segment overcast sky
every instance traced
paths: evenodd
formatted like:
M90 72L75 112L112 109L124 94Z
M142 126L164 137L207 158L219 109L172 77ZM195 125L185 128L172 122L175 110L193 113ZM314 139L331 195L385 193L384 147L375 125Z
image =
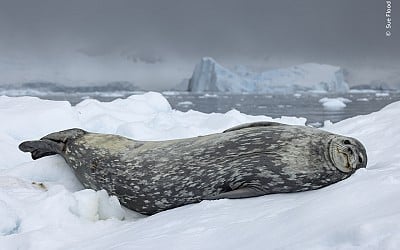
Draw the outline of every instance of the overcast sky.
M62 71L63 67L73 72L80 72L71 69L86 57L90 58L90 64L82 64L81 68L89 67L86 77L90 78L90 73L102 76L108 72L111 79L119 74L121 80L132 78L140 85L146 85L150 88L164 88L178 83L180 79L190 76L195 64L204 56L211 56L224 65L245 64L262 69L272 68L307 62L314 62L338 65L349 69L356 81L364 83L381 78L386 81L400 82L400 23L393 23L392 34L389 38L385 36L385 19L386 3L382 0L312 0L298 1L276 0L237 0L193 1L185 0L161 1L84 0L80 1L32 0L22 1L16 0L8 1L0 0L0 57L3 65L9 63L13 65L20 60L25 60L24 69L28 68L32 71ZM113 69L109 62L116 62L116 57L130 60L130 67L121 69ZM394 20L400 19L400 9L396 5L392 12ZM129 73L130 68L135 75L140 76L136 78Z

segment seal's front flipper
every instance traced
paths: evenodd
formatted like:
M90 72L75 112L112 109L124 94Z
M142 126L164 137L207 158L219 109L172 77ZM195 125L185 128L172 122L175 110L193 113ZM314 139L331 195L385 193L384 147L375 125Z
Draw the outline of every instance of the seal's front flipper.
M232 199L247 198L261 196L266 194L264 190L260 188L249 186L248 187L244 187L234 190L223 193L213 196L205 198L205 200L212 200L223 199L227 198L228 199Z
M42 140L32 141L26 141L22 143L19 145L19 149L24 152L30 152L32 157L34 160L47 156L51 155L60 154L62 151L64 147L64 143L51 141L52 140L46 140L40 139Z

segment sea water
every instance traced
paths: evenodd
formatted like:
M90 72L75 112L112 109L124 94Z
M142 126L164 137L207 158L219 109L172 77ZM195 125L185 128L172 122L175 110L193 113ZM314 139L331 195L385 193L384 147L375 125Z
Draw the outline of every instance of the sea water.
M290 95L271 95L265 94L261 95L247 94L242 95L216 94L191 94L165 95L172 107L178 110L185 111L191 109L207 113L214 112L225 112L234 109L247 114L256 115L264 115L276 118L283 116L288 116L303 117L307 118L307 123L318 127L322 125L324 121L330 120L332 122L337 122L354 116L366 114L377 111L390 103L400 100L400 93L396 92L359 92L339 95L331 95L315 93L306 93ZM332 98L347 99L345 102L345 107L324 107L320 101L324 97Z

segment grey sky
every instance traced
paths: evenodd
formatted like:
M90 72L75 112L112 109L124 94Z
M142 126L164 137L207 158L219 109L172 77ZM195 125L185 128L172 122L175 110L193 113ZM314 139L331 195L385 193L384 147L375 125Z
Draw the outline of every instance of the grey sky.
M224 65L246 64L261 68L272 68L307 62L315 62L338 65L349 69L355 82L365 82L382 79L394 83L400 82L400 28L394 20L391 38L385 37L385 1L371 0L312 0L298 1L276 0L241 0L191 1L185 0L161 1L124 1L120 0L108 1L103 0L63 1L48 0L30 1L0 1L0 57L13 61L20 59L30 62L27 67L51 70L52 65L61 65L58 70L73 64L78 60L74 53L81 54L102 65L99 69L108 69L103 65L106 60L115 60L115 55L130 59L137 75L145 75L134 80L140 85L155 88L164 88L175 84L185 77L189 77L196 63L204 56L211 56ZM400 14L398 5L391 10L395 21ZM110 68L111 78L121 73ZM91 73L96 75L96 70L92 69ZM133 77L127 73L126 78ZM170 78L167 72L171 72Z

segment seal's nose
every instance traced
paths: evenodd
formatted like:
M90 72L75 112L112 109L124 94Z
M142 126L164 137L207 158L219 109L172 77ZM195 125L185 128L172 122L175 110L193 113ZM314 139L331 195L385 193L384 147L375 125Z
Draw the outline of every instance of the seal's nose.
M365 150L363 147L363 150L359 151L357 155L358 165L357 163L357 168L366 168L367 164L367 155Z
M347 155L347 158L351 167L356 170L357 169L366 167L367 159L365 148L364 148L360 142L354 141L355 142L350 144L344 143L346 148L342 152Z
M356 165L356 169L362 168L366 168L367 164L367 155L365 147L361 143L361 142L356 139L353 139L352 148L352 152L353 150L352 156L354 159ZM351 154L350 151L349 154Z
M353 149L350 147L348 147L347 150L347 154L349 154L351 156L355 155L354 154Z

